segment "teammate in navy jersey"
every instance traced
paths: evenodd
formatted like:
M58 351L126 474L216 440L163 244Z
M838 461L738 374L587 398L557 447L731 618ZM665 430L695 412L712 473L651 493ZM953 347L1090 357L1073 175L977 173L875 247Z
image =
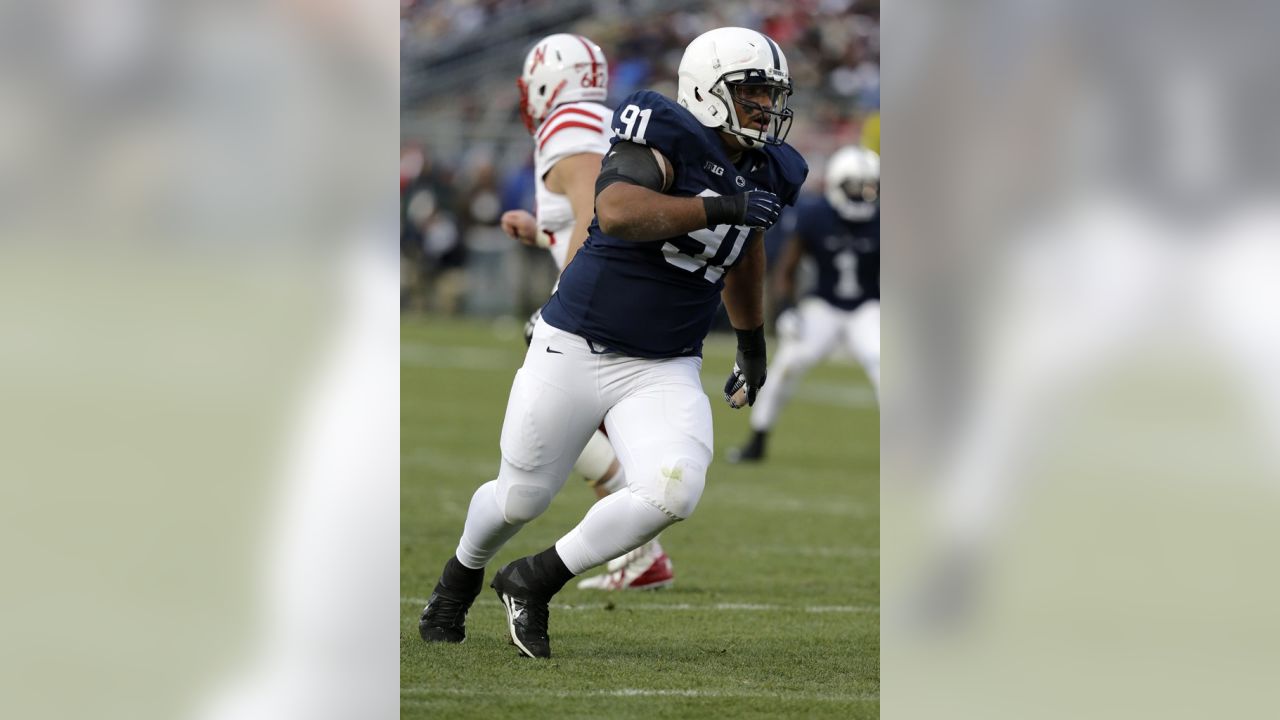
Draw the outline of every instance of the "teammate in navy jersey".
M784 54L768 36L742 28L722 28L702 34L689 45L680 64L677 102L651 92L638 92L620 102L611 122L615 135L596 182L596 213L586 242L564 269L557 291L544 307L523 366L514 379L501 436L502 459L498 476L473 495L457 556L449 561L435 591L438 621L463 638L465 615L480 588L485 565L522 526L543 512L565 481L575 459L602 419L630 485L594 504L580 524L543 552L511 562L499 570L492 583L506 611L511 639L523 656L550 657L548 601L574 576L643 545L668 526L691 515L701 495L713 453L711 411L700 381L701 345L721 300L738 335L737 360L723 391L732 408L752 404L767 375L763 323L763 231L777 221L783 204L793 204L808 171L803 159L784 143L793 115L786 106L792 87Z
M743 446L728 451L730 462L758 461L764 458L767 436L804 373L842 344L861 363L878 395L880 367L879 276L880 239L879 228L879 156L870 150L851 146L834 153L828 164L825 196L802 201L794 234L780 255L775 276L777 293L784 307L776 324L782 345L769 369L772 381L761 393L751 413L752 438ZM803 257L812 258L817 274L812 289L797 307L794 303L797 270Z

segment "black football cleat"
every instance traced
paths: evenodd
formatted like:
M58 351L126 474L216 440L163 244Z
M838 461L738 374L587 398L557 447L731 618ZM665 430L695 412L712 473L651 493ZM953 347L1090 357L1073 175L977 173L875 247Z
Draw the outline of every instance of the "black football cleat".
M528 572L528 564L517 561L505 566L498 572L491 584L506 611L510 638L522 655L532 658L551 658L548 632L549 610L547 602L532 599L525 580L521 575L521 571Z
M456 560L451 560L446 566L441 578L435 587L420 617L419 626L420 635L425 642L435 642L461 643L465 641L465 621L467 613L483 586L483 570L478 575L473 583L466 580L451 571ZM446 584L447 579L453 581Z
M764 460L765 454L765 432L753 432L751 439L741 447L729 449L726 454L727 461L736 464L740 463L757 462Z

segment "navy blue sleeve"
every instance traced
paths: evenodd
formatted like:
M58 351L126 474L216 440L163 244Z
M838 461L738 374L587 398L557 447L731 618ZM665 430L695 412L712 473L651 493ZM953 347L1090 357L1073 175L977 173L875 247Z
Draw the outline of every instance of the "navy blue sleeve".
M671 162L678 172L686 155L692 154L689 144L693 128L687 127L691 117L686 113L676 112L681 109L663 95L649 90L640 90L621 101L614 113L612 120L613 137L610 143L629 142L654 147Z
M809 169L807 163L799 153L789 145L783 145L771 147L771 153L776 167L778 194L785 204L794 206L799 198L800 190L806 180Z

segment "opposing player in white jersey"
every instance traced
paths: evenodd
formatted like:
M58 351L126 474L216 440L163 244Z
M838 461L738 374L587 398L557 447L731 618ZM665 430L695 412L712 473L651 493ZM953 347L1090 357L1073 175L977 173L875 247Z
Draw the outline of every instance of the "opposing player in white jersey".
M599 47L587 37L561 33L542 38L527 55L519 83L521 119L535 140L536 217L524 210L509 210L501 218L503 230L526 245L547 248L561 272L585 240L594 214L595 186L603 155L610 149L612 111L601 103L607 98L607 59ZM577 587L602 590L653 589L669 586L674 581L673 566L657 538L609 563L604 574L582 580ZM601 498L626 486L625 472L605 434L597 429L574 466ZM537 311L526 326L526 342L531 341L533 328L541 313Z
M780 313L777 325L781 346L769 369L770 383L761 390L751 414L752 437L743 447L730 449L726 456L732 463L764 460L767 436L805 373L842 344L862 365L878 395L880 374L879 227L880 156L865 148L850 145L833 154L828 163L825 196L797 208L800 220L783 253L775 276L777 290L786 308ZM793 305L797 271L803 256L813 259L817 271L813 289L797 306Z
M775 224L784 204L793 204L809 170L800 155L784 142L794 114L786 107L792 88L786 60L776 43L761 33L741 28L722 28L703 34L690 43L680 64L678 102L646 89L626 97L612 120L613 137L596 182L595 215L587 240L564 269L556 292L544 307L524 362L513 383L500 438L501 459L498 476L475 491L455 554L446 562L419 627L426 638L457 643L465 639L465 616L481 589L488 563L523 526L544 512L567 479L573 463L603 420L627 475L628 487L595 503L579 524L544 551L507 563L490 583L504 606L510 638L523 656L550 658L549 614L551 599L575 576L642 546L670 525L690 517L700 500L713 454L712 414L700 377L702 344L722 302L738 336L737 361L723 390L732 408L751 404L767 378L763 323L763 230Z

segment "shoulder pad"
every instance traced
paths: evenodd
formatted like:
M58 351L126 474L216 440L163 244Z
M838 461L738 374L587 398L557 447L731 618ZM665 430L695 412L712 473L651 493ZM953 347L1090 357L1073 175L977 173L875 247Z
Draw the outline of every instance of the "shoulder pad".
M609 149L611 132L608 128L612 112L600 104L582 102L562 105L553 110L539 128L534 138L535 148L535 169L539 176L545 175L558 161L571 155L582 153L595 153L603 155Z
M700 140L704 134L702 127L689 111L663 95L649 90L642 90L634 93L620 102L615 110L612 121L614 136L613 142L631 142L649 146L659 150L675 164L684 152L697 151L689 145Z
M777 166L780 178L785 187L780 189L779 195L787 205L794 205L797 201L800 189L807 177L809 170L807 163L799 153L788 144L773 146L766 146L766 150L773 159Z

